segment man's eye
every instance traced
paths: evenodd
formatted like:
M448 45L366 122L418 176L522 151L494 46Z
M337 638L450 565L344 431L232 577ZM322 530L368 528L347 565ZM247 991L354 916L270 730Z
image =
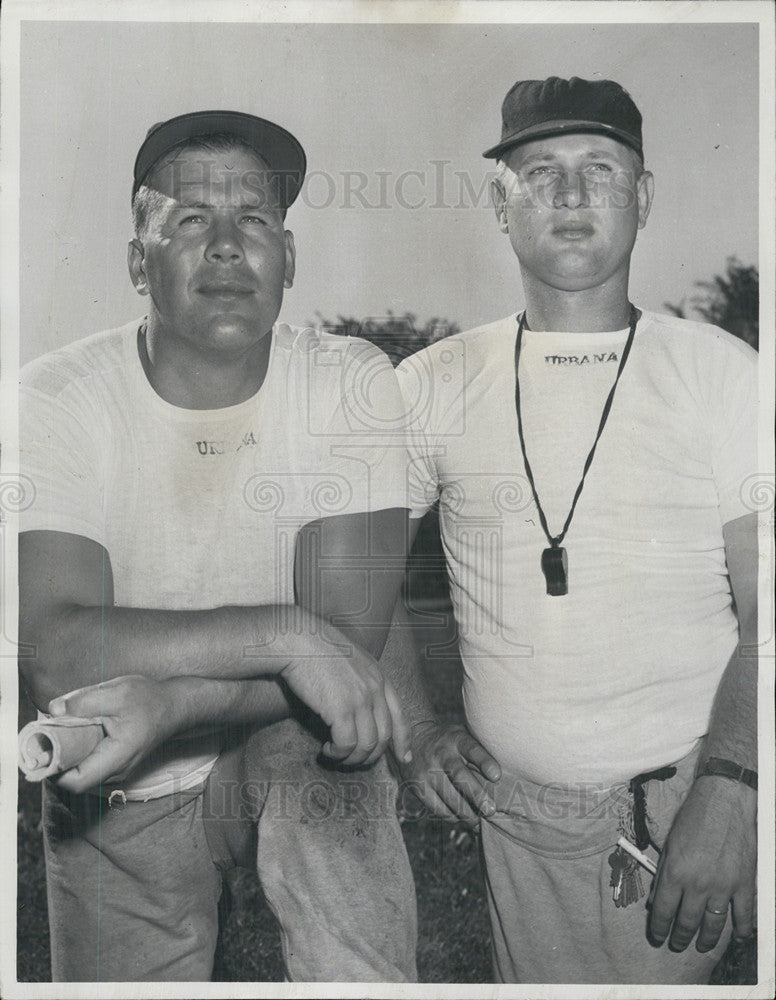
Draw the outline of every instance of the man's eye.
M267 225L267 220L263 216L257 215L246 215L242 217L242 221L250 224Z
M554 168L549 166L539 166L530 170L529 175L531 176L544 174L545 175L550 174L555 172Z
M204 217L200 215L196 214L191 214L183 217L179 220L179 225L184 225L188 224L204 222Z
M612 168L608 164L604 163L592 163L588 168L591 172L612 173Z

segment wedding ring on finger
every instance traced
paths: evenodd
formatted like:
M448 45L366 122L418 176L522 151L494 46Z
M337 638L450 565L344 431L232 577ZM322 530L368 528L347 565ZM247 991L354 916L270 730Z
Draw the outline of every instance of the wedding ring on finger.
M724 909L718 909L707 905L705 908L705 912L719 916L726 916L728 908L726 905Z

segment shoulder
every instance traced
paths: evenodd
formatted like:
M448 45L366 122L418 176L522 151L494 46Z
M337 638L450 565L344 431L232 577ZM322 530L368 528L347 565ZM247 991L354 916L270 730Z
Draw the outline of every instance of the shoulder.
M512 351L517 330L515 317L511 316L440 340L403 360L396 371L401 380L420 378L431 381L440 380L446 384L454 383L460 388L462 376L471 379L490 366L499 365L501 352L506 347ZM448 377L455 372L455 380Z
M104 378L125 369L128 346L132 344L140 322L136 320L121 327L99 332L35 359L23 367L20 374L21 388L52 398L57 398L69 390L88 384L93 384L95 379Z
M751 372L757 369L758 353L744 341L715 325L676 317L669 315L645 311L643 315L645 322L645 334L671 356L683 362L706 368L724 368L727 364Z
M398 381L391 361L383 351L366 340L334 334L310 327L304 328L279 323L274 332L276 339L275 350L282 354L276 371L282 372L287 385L294 383L299 396L315 415L316 421L327 421L327 414L334 414L338 420L344 411L354 427L366 422L370 427L389 416L394 422L403 411Z
M504 389L504 374L513 371L514 346L517 329L516 318L512 316L440 340L404 360L396 370L404 402L406 422L409 427L422 428L427 434L460 433L474 407L484 406Z
M309 377L336 377L339 381L343 377L356 378L366 369L372 372L383 370L393 371L393 367L387 355L372 343L357 337L343 336L312 327L299 327L281 323L275 328L276 348L286 356L290 364L301 366Z

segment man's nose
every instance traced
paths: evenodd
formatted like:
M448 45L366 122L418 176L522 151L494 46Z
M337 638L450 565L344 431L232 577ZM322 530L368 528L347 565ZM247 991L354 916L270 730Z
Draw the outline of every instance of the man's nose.
M224 219L214 218L212 225L211 237L207 246L205 255L208 260L215 263L239 263L244 257L241 236L238 228L231 219Z
M589 196L585 176L582 172L570 171L565 171L560 174L553 196L553 207L580 208L589 205Z

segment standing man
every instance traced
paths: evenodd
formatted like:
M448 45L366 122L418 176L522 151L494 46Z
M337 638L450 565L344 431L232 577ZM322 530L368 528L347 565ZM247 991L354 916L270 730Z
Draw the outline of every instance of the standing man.
M44 789L44 823L54 979L58 981L208 980L213 966L223 870L237 863L257 865L265 893L280 922L287 974L293 980L405 981L415 979L415 909L412 879L394 807L395 785L381 757L390 740L399 759L407 755L407 734L396 694L377 666L401 575L405 548L404 449L401 396L389 360L370 344L277 323L284 288L292 286L295 244L283 221L305 178L305 155L298 141L280 126L240 111L192 112L152 127L136 158L132 203L135 229L128 256L130 279L149 305L145 319L76 342L27 366L22 393L22 469L35 483L35 503L25 514L20 541L21 636L37 653L20 665L36 706L54 716L100 717L107 736L90 757Z
M519 314L433 345L402 363L400 371L413 426L412 515L420 516L437 498L463 664L467 729L440 727L417 705L413 759L405 769L438 813L474 820L479 812L497 981L550 983L706 983L731 931L744 939L753 932L757 801L756 698L757 519L745 504L742 486L756 470L756 354L718 328L646 312L628 300L631 251L653 203L653 176L644 167L641 116L630 96L616 82L552 79L517 82L504 99L502 139L484 154L498 162L492 192L499 228L509 239L520 266L526 306ZM616 842L623 836L659 865L655 879Z

